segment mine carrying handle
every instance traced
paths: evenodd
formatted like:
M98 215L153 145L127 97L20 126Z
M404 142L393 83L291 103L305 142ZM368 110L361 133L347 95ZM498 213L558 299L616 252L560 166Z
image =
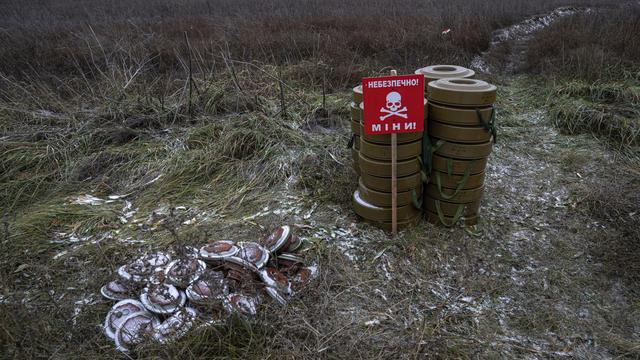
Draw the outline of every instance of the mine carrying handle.
M347 149L348 149L352 147L354 143L356 135L354 134L352 134L347 144Z
M494 145L497 141L497 132L495 124L495 119L497 111L495 106L491 105L491 113L489 121L485 121L479 108L475 108L478 119L480 123L486 131L490 132L492 136Z
M426 174L430 174L432 170L432 155L434 151L431 145L430 139L426 131L424 131L423 140L423 147L421 165L424 171L426 169ZM428 176L424 176L423 177L423 182L428 183ZM427 178L425 182L425 177Z
M445 220L444 215L441 209L439 200L435 200L435 205L440 222L446 227L451 227L455 225L459 220L461 217L465 207L465 204L460 204L457 209L456 213L451 223L448 224Z
M441 179L440 172L436 172L436 182L438 190L440 194L443 198L448 200L454 197L463 189L467 182L470 176L471 169L475 164L476 160L472 160L469 164L465 170L464 174L462 179L457 182L457 186L453 194L444 194L441 184ZM448 159L448 163L450 162L452 165L452 159ZM452 176L452 174L450 173L447 175Z
M421 179L423 184L428 184L429 180L430 180L429 177L425 163L424 163L422 155L418 156L417 155L417 159L420 164L420 169Z
M422 207L423 203L421 197L419 200L417 194L417 193L415 189L412 189L411 192L411 201L413 206L417 209L423 210L422 209Z

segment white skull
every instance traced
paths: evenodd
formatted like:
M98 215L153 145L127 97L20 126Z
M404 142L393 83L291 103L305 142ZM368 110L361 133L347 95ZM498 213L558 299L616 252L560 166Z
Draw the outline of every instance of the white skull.
M401 103L401 95L397 92L393 91L393 92L388 93L386 97L386 107L391 111L396 111L402 106Z

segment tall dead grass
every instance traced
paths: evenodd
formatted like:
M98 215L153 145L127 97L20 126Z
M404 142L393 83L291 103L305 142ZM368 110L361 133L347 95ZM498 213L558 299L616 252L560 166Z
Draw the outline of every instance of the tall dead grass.
M640 37L636 35L640 32L640 4L632 3L613 9L599 9L595 11L561 19L549 27L541 31L529 44L527 52L527 70L533 73L546 75L550 77L559 75L591 81L607 79L640 78L638 63L640 56Z
M77 4L64 0L23 2L11 0L4 3L0 18L0 74L25 80L45 80L59 85L67 77L98 78L126 67L140 67L171 77L174 71L184 71L185 32L194 51L200 54L202 61L224 69L221 53L238 60L285 65L292 65L307 61L312 63L299 73L302 81L317 84L320 80L328 79L330 85L341 86L354 82L367 70L389 66L408 71L427 64L440 63L466 64L474 55L487 48L492 30L516 22L529 14L547 11L561 5L574 4L590 5L608 2L600 0L565 1L561 0L526 1L522 0L506 2L498 0L471 2L460 0L445 1L391 0L361 1L314 0L300 1L285 0L258 2L252 0L178 1L87 1ZM441 33L445 27L453 30L445 37Z

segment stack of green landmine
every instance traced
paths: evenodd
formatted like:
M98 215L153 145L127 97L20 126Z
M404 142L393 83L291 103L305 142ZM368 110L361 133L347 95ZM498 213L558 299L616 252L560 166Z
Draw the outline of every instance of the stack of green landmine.
M391 180L391 134L374 135L364 134L364 104L360 102L359 109L359 136L354 138L359 140L358 154L358 166L360 175L358 188L353 195L353 205L356 213L366 220L388 231L391 230L392 213ZM422 195L423 176L421 159L423 146L422 144L423 133L397 133L397 220L399 229L419 221L421 217L420 202Z
M468 226L477 224L480 204L484 190L484 182L487 159L492 149L492 141L495 141L494 112L493 104L496 98L496 87L484 81L466 78L443 78L429 82L427 86L428 106L427 110L428 116L427 126L429 137L425 139L428 150L424 150L432 157L425 157L425 165L430 173L429 182L425 189L422 206L429 222L450 226L462 221Z

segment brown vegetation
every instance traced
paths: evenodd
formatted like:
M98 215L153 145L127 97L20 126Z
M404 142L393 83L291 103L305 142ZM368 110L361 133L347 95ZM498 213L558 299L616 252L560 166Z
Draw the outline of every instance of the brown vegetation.
M479 1L195 0L123 1L7 0L0 11L0 320L0 355L19 358L115 358L120 356L98 328L112 303L102 300L97 292L119 266L145 251L168 248L172 243L200 245L211 239L253 240L266 229L295 218L287 213L245 220L261 210L299 207L312 212L313 228L304 233L312 246L307 258L320 263L322 273L316 284L288 307L264 310L252 322L236 318L220 327L204 327L173 345L144 348L139 358L400 358L486 358L578 356L639 356L635 326L639 305L609 292L617 275L637 290L637 195L637 177L608 179L607 187L596 181L585 185L575 212L568 208L573 200L546 188L575 182L575 173L597 178L606 166L599 142L575 136L552 139L541 147L537 135L552 132L539 123L545 87L535 81L503 79L499 98L501 138L492 159L494 170L484 206L487 222L482 232L471 236L458 229L445 231L423 223L392 242L381 232L361 223L354 228L349 199L355 179L348 165L346 91L363 76L392 66L402 72L439 62L465 64L487 47L492 30L562 5L597 6L612 4L604 0ZM633 34L637 27L637 10L615 14L625 15L619 40L593 40L568 27L585 25L593 37L601 26L615 28L613 20L599 23L585 18L563 21L533 41L546 60L530 57L530 71L590 77L592 67L584 55L593 48L612 57L628 75L639 47ZM567 97L580 97L617 106L638 104L637 86L586 86L581 83L553 89L558 108ZM121 223L122 204L78 205L71 200L83 192L96 195L127 194L141 222ZM572 112L557 126L586 133L603 122ZM360 259L350 261L338 246L345 237ZM157 215L158 208L185 205L184 214ZM607 263L605 275L581 251ZM608 251L594 236L609 236L615 251ZM574 169L553 157L562 148ZM188 226L179 225L203 213L209 217ZM585 229L592 218L611 226ZM175 227L145 228L159 219ZM293 193L303 198L294 206L284 202ZM574 49L560 62L558 46ZM556 41L558 29L568 29L561 41ZM70 235L88 236L88 240L70 241ZM627 131L609 133L628 140ZM611 201L617 191L630 195ZM621 260L629 267L615 267Z
M72 5L65 0L25 2L19 1L4 2L0 19L0 73L20 79L40 80L45 77L54 83L66 75L96 78L115 70L110 67L150 70L154 73L169 73L182 70L185 64L185 32L202 65L224 67L221 54L238 60L287 65L302 64L301 80L316 84L325 77L340 87L356 82L364 71L389 66L408 71L427 64L440 63L468 64L473 56L486 48L492 31L520 20L525 16L550 10L561 5L581 5L606 4L610 2L599 0L566 1L558 0L530 1L491 1L471 2L462 0L444 1L325 1L321 0L301 1L282 0L263 2L250 0L234 1L217 0L213 1L92 1ZM441 33L445 27L453 30L445 37Z
M576 16L561 19L548 28L543 30L530 42L527 52L527 70L533 73L546 75L552 77L561 74L567 77L580 78L590 81L609 79L619 79L629 78L640 79L640 69L637 64L640 57L640 37L636 34L640 33L640 5L636 3L612 9L599 9Z

